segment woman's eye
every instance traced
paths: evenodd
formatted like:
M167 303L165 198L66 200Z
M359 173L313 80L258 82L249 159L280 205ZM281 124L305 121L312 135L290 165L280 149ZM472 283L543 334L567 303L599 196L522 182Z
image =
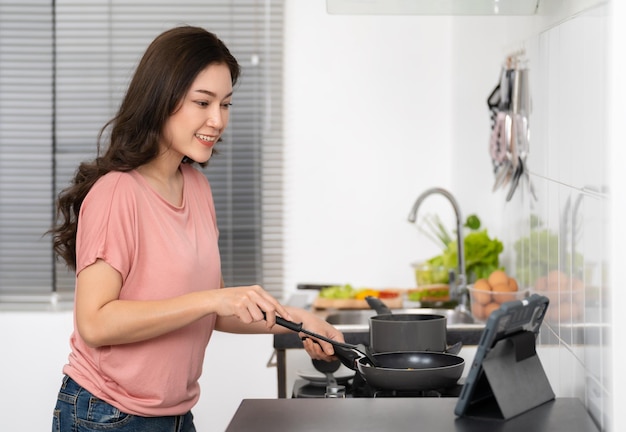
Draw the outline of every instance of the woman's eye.
M209 105L209 102L205 101L196 101L196 105L197 104L202 107L205 107Z
M224 109L230 109L230 108L232 105L232 103L228 102L229 103L223 103L222 106Z

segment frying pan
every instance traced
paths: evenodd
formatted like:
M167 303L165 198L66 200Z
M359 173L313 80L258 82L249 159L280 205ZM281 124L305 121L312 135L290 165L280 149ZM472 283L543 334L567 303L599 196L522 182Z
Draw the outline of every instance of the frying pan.
M380 389L399 390L424 390L445 388L453 386L459 380L464 368L464 359L453 354L436 352L425 352L417 351L371 354L365 345L354 345L338 342L302 328L302 323L296 323L286 320L281 317L276 317L276 323L297 332L301 332L332 344L335 349L336 356L349 368L359 372L364 379L372 386Z
M461 376L464 369L464 359L453 354L436 352L410 352L373 353L377 366L373 366L362 359L357 360L358 370L362 377L373 387L386 390L411 390L416 391L448 388L454 386Z

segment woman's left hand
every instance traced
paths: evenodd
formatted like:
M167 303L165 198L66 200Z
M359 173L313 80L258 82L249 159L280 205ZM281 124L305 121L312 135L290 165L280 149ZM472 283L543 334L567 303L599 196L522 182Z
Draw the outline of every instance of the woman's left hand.
M303 311L299 316L303 324L303 328L331 339L340 342L345 342L344 337L342 333L333 326L315 315L307 311ZM312 359L328 361L336 360L332 344L324 341L314 339L303 334L301 334L303 345L305 349Z

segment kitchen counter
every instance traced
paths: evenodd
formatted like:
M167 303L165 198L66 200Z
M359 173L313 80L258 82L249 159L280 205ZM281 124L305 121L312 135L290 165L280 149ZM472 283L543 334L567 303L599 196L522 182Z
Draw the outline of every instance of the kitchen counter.
M507 421L480 419L458 418L453 414L457 398L347 398L345 399L249 399L243 400L226 430L228 432L274 432L279 431L302 432L317 432L321 430L368 431L389 431L399 432L421 430L427 431L462 432L591 432L599 430L578 398L558 398L511 419Z

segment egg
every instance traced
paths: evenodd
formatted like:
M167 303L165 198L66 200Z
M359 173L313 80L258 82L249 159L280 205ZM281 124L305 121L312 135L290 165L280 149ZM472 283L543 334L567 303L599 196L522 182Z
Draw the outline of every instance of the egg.
M472 302L471 305L471 310L472 314L476 319L480 320L484 320L485 316L484 315L484 306L477 302Z
M504 282L492 285L492 290L494 293L511 292L512 292L511 287L511 286L508 282Z
M568 290L570 282L569 283L569 278L566 274L562 272L557 270L552 270L554 271L549 272L547 276L547 285L548 285L547 289L550 291L561 291Z
M540 292L544 292L548 290L548 281L546 276L543 276L538 278L535 282L534 286L535 290Z
M500 270L496 270L490 274L488 278L488 280L489 284L493 287L499 284L504 283L508 283L509 278L508 276L504 271Z
M491 294L492 288L486 279L478 279L474 284L473 298L474 302L476 302L485 305L491 301Z
M516 300L518 299L517 292L504 292L500 293L497 293L499 294L493 296L494 301L498 303L498 304L502 304L507 302Z
M484 307L484 314L486 320L492 312L500 308L500 304L496 302L493 302L488 304Z

